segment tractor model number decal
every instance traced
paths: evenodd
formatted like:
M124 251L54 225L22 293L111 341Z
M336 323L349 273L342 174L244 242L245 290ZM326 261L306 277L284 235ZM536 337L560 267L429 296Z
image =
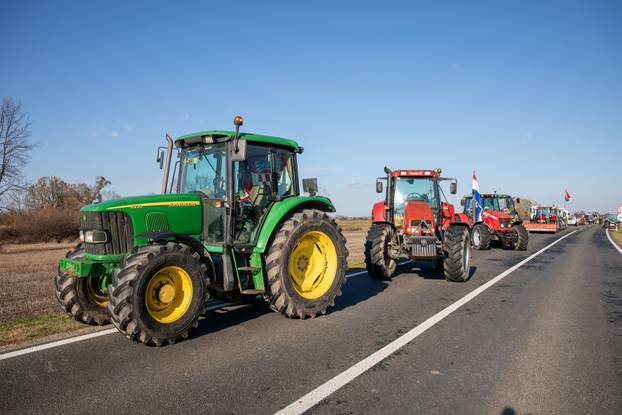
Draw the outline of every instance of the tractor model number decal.
M186 207L199 206L201 202L197 201L173 201L169 202L162 202L142 203L111 207L106 210L119 209L126 209L124 208L132 209L136 209L145 207L160 206L182 207Z

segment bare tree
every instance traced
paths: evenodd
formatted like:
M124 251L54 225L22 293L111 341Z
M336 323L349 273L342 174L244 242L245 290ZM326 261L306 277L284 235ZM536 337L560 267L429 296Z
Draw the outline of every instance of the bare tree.
M84 205L102 201L102 190L111 183L102 176L97 177L95 185L91 186L85 183L70 184L57 177L52 176L50 177L41 177L27 189L25 200L25 204L28 210L52 209L63 210L63 209L76 210Z
M20 191L25 189L22 173L22 169L30 159L30 152L35 145L29 141L31 133L30 128L31 122L27 115L21 110L21 104L16 102L10 98L3 98L0 108L0 209L6 208L5 205L10 194Z

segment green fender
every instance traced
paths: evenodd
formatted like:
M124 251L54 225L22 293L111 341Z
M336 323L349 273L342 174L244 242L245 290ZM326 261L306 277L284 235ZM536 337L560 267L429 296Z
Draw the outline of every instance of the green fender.
M254 249L250 259L251 266L258 268L260 271L253 273L253 282L256 290L265 290L263 267L261 256L266 250L274 231L277 226L290 211L302 208L313 208L328 212L335 212L336 210L329 198L319 196L309 197L295 196L297 197L289 197L275 203L271 208L264 221Z
M266 249L269 241L276 227L287 214L295 208L300 207L310 207L322 210L328 212L335 212L335 208L329 198L317 196L309 197L296 196L298 197L289 197L275 203L269 211L264 221L253 252L263 253Z

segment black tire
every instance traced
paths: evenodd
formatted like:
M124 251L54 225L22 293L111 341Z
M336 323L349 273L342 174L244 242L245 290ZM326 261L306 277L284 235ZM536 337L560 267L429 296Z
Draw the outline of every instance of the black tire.
M527 230L523 224L514 224L513 228L517 235L518 239L514 245L514 249L518 251L524 251L527 249L529 236Z
M83 277L79 278L61 272L59 267L55 279L55 294L58 301L65 313L75 320L79 322L91 325L102 325L110 323L110 314L107 307L108 296L99 289L99 280L91 277ZM85 252L81 245L79 245L71 251L66 254L66 258L74 259L81 258Z
M150 345L160 346L167 343L172 344L181 338L187 338L191 329L198 326L198 320L203 308L206 292L207 268L199 254L186 245L172 242L148 245L139 248L132 254L123 259L120 267L113 271L109 289L110 299L109 308L114 326L127 337L134 341ZM176 320L169 322L158 321L150 312L146 303L147 288L152 278L165 267L177 267L185 271L190 280L192 291L187 308Z
M444 245L446 252L444 260L444 274L447 281L458 282L468 281L470 269L469 262L470 264L471 248L469 231L466 226L455 226L450 225L444 233Z
M486 250L490 248L491 238L491 233L488 227L484 224L478 222L473 228L471 233L472 245L474 249L481 250Z
M346 282L345 275L348 252L345 245L346 241L340 228L332 218L322 211L314 209L305 209L294 213L282 222L275 231L272 241L265 258L266 270L269 288L268 301L270 308L290 318L298 318L303 319L321 314L325 314L329 306L334 306L334 299L341 294L341 287ZM289 269L291 255L298 245L299 239L310 232L319 232L328 237L334 246L336 254L335 275L332 282L325 292L316 298L305 298L298 292Z
M370 277L377 279L390 279L395 273L397 265L396 261L389 256L389 250L388 245L391 241L393 237L393 231L390 225L386 224L372 224L367 236L365 247L365 261L367 270Z

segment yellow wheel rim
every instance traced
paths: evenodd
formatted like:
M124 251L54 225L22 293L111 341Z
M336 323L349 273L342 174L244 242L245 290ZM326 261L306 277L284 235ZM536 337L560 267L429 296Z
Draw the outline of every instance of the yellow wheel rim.
M161 323L171 323L180 319L187 311L191 303L193 292L193 288L191 278L185 270L176 266L168 266L161 269L153 275L147 286L145 302L148 312L152 318Z
M89 277L86 278L86 292L88 300L92 303L97 305L101 307L107 307L109 300L107 293L103 292L100 287L100 283L99 278Z
M337 270L337 254L335 246L330 237L324 233L319 231L310 231L301 236L291 254L289 260L289 270L292 284L297 293L304 298L309 299L317 299L326 293L330 288L334 282Z

